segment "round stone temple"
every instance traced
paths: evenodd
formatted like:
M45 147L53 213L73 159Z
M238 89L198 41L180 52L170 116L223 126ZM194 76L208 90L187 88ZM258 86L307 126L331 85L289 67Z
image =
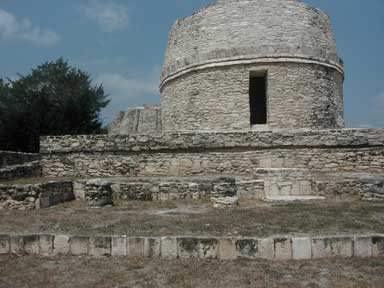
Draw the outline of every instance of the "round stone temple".
M223 130L239 130L273 128L292 129L304 128L319 129L340 128L344 127L343 106L343 89L344 73L342 61L338 54L329 17L320 10L298 1L288 0L221 0L201 10L189 17L176 21L170 34L160 86L161 95L162 131Z

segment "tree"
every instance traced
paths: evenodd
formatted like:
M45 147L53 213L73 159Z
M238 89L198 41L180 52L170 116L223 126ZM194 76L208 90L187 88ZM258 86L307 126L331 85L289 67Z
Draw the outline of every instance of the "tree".
M109 101L101 85L92 86L92 82L88 74L71 66L61 58L53 62L47 62L36 68L27 76L20 75L20 79L8 83L0 79L0 149L33 152L37 152L39 148L39 136L44 135L61 135L98 134L102 132L102 124L100 120L100 111L108 105Z

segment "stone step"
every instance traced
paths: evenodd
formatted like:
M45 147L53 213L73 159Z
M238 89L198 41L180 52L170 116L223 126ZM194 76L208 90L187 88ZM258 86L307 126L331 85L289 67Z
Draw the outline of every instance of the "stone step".
M153 258L178 259L193 258L210 259L233 260L241 258L254 259L283 260L295 260L329 258L339 257L348 258L354 257L359 258L367 257L384 258L384 235L378 234L331 236L282 236L266 238L248 237L208 237L200 236L140 237L122 235L86 236L43 234L18 235L8 234L0 234L0 254L12 254L21 256L28 255L36 255L48 257L59 255L84 256L96 257L109 256L139 258Z
M317 201L326 200L326 198L321 196L272 196L268 197L265 197L263 200L267 202L298 202L313 201Z

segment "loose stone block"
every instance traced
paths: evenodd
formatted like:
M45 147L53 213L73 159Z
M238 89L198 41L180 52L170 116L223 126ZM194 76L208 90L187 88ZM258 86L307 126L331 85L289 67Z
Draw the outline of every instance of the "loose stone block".
M292 256L294 260L311 259L312 255L311 246L311 242L310 238L293 238L292 241Z
M89 245L89 255L96 256L96 257L109 256L111 255L111 237L99 236L95 236L90 238Z
M372 255L372 238L370 237L355 237L354 242L354 257L371 257Z
M0 254L6 254L10 253L10 236L8 235L0 235Z
M44 256L47 256L52 254L53 250L54 236L50 235L40 235L39 239L40 249L40 254Z
M39 255L40 251L39 236L40 235L28 235L23 237L24 247L24 252L28 254L35 255Z
M57 235L54 237L53 248L53 254L57 255L61 254L65 255L69 253L70 249L70 237L65 235Z
M374 236L376 237L372 237L372 256L375 257L384 257L384 236Z
M225 260L232 260L237 259L238 255L236 248L236 240L231 238L223 238L219 240L218 255L220 259Z
M113 236L111 240L112 245L111 248L111 255L114 256L126 256L127 254L127 237L124 235L120 236Z
M161 251L161 239L159 238L145 238L144 241L144 257L149 258L156 258L160 257Z
M127 255L130 257L144 257L144 239L139 237L128 237L127 240Z
M80 255L87 255L89 251L89 237L81 236L71 236L69 241L70 245L70 251L71 255L79 256Z
M177 249L177 241L176 237L162 237L161 240L161 257L166 258L177 258L178 254Z
M11 252L12 254L21 255L24 253L24 245L23 236L17 235L12 235L10 239L11 248Z
M282 260L288 260L292 259L292 243L291 239L285 238L276 238L278 239L274 239L274 245L275 255L275 259Z

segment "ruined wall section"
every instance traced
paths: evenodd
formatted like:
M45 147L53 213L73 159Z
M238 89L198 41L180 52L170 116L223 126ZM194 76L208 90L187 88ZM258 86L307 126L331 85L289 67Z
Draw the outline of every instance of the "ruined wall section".
M152 133L156 133L161 132L161 110L160 105L146 105L141 107L128 108L127 112L119 112L118 116L108 127L108 134L133 134Z
M180 176L203 175L254 175L259 168L292 168L325 171L339 171L383 173L384 169L384 129L347 129L345 130L331 130L313 131L309 130L295 131L238 132L218 133L189 133L167 134L157 136L143 135L122 136L114 135L60 137L45 137L41 140L43 176L81 176L85 177L116 176Z

